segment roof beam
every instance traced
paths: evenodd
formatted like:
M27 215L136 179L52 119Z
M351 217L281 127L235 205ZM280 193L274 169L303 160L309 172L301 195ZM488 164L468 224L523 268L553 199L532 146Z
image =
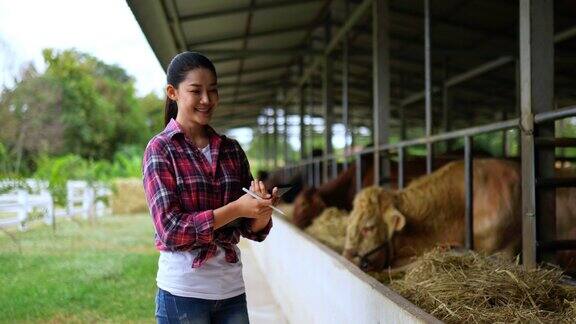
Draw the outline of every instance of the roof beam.
M336 45L346 33L348 31L360 20L372 5L373 0L364 0L361 4L356 7L354 11L345 23L337 32L323 52L325 55L329 55ZM318 56L313 62L311 66L306 71L300 81L298 86L303 86L310 78L314 72L319 66L321 62L320 58ZM291 93L293 94L285 101L289 102L293 100L296 95L295 93Z
M306 30L310 28L310 24L301 25L281 28L272 29L263 31L256 32L252 32L248 35L246 37L250 39L253 38L267 36L272 36L280 34L288 33ZM211 38L206 40L193 42L194 43L188 43L189 48L206 45L225 42L240 40L244 40L245 34L237 35L216 38Z
M264 72L268 72L279 69L283 69L287 67L285 63L283 64L275 64L267 66L244 70L243 73L245 75L250 74L254 74ZM224 73L218 73L218 78L222 78L227 77L236 76L237 72L226 72Z
M469 80L473 79L478 76L501 67L509 63L514 62L514 58L509 56L504 56L492 60L466 71L452 77L445 82L443 86L447 87L451 87ZM576 27L574 26L559 32L554 35L553 42L560 42L570 38L576 36L576 33L572 32ZM424 98L424 91L411 94L401 101L403 106L405 106L419 101ZM431 91L440 91L440 88L435 88Z
M273 78L271 79L264 79L255 81L247 82L242 82L240 86L241 87L246 88L264 86L269 87L281 85L287 84L285 83L288 82L278 78ZM219 88L230 87L235 87L237 83L233 82L229 82L231 83L219 83L218 86ZM289 87L292 84L288 83Z
M206 55L229 55L229 58L233 58L237 59L246 57L251 56L282 56L305 55L318 55L322 53L321 51L314 50L301 47L293 47L291 48L273 48L251 49L235 49L231 48L225 49L194 49L197 51L202 53Z
M248 5L248 6L241 5L231 6L225 9L190 15L186 15L179 18L182 23L189 21L194 21L196 20L213 18L222 16L235 14L261 10L278 8L294 6L307 3L319 2L320 0L287 0L281 1L260 4L253 6Z
M263 95L261 94L256 96L245 98L238 100L237 99L231 100L223 100L219 101L220 106L221 105L238 104L248 104L260 102L265 101L269 101L273 99L273 94L265 94Z
M183 30L180 21L178 17L178 9L175 0L169 0L171 1L164 2L167 12L169 15L168 21L170 22L172 31L175 39L178 45L180 52L187 50L186 43Z
M247 18L245 27L244 36L242 42L242 50L246 50L248 42L248 36L250 33L251 28L254 14L254 8L256 0L250 0L250 9ZM242 74L244 67L245 58L242 58L239 63L236 84L233 97L234 97L234 101L238 99L239 87L240 81L241 83Z

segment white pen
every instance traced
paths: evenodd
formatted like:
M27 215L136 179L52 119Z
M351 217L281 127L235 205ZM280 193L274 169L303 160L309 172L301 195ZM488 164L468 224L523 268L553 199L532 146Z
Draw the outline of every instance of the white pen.
M242 190L251 196L259 200L263 200L264 199L252 191L243 187ZM268 206L271 208L281 214L285 216L287 216L286 215L283 211L279 209L274 206Z

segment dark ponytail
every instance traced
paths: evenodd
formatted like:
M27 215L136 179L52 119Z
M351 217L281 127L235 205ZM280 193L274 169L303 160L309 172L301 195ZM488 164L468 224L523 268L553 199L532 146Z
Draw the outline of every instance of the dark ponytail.
M186 74L190 71L199 68L206 68L214 74L215 79L217 79L217 75L216 70L212 62L208 58L201 54L196 52L182 52L174 57L170 63L167 70L167 83L176 88L186 78ZM176 119L178 108L176 102L167 97L165 107L165 127L169 122L171 118Z
M173 100L167 97L166 96L165 111L164 117L165 123L164 127L165 126L170 122L170 119L176 119L177 114L178 110L177 103Z

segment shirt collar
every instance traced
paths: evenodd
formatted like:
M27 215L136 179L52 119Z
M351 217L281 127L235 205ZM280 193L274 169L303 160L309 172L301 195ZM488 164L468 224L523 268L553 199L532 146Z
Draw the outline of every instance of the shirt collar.
M171 139L177 134L185 135L179 123L172 117L169 122L166 126L163 133ZM218 149L222 140L221 136L210 126L206 124L206 128L209 139L209 144L212 149Z

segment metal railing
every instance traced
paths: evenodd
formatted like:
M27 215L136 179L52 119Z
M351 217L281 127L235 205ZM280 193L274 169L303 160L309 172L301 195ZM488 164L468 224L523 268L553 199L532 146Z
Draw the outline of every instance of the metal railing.
M391 144L384 144L377 147L367 148L357 152L342 155L332 154L319 157L306 159L297 164L289 165L283 168L284 180L290 179L296 172L300 171L303 177L303 182L311 186L317 186L332 179L321 179L320 164L332 162L332 178L335 178L336 161L341 158L348 159L352 157L355 161L356 192L361 191L362 181L362 155L369 154L374 154L376 158L380 158L382 152L389 152L396 151L398 158L397 168L398 172L398 188L404 188L404 177L405 149L410 147L435 143L449 140L464 139L465 187L465 199L466 203L465 222L466 239L465 244L467 248L473 249L473 224L472 220L473 202L473 179L472 175L473 155L472 149L474 136L493 132L520 128L520 121L518 117L508 120L449 132L411 140L406 140ZM538 124L576 116L576 105L534 115L534 123ZM557 246L563 249L576 248L576 240L565 240L558 244L551 242L546 242L546 246ZM565 179L566 185L574 184L574 179ZM387 154L386 158L390 158L391 154ZM427 155L431 155L429 149Z

